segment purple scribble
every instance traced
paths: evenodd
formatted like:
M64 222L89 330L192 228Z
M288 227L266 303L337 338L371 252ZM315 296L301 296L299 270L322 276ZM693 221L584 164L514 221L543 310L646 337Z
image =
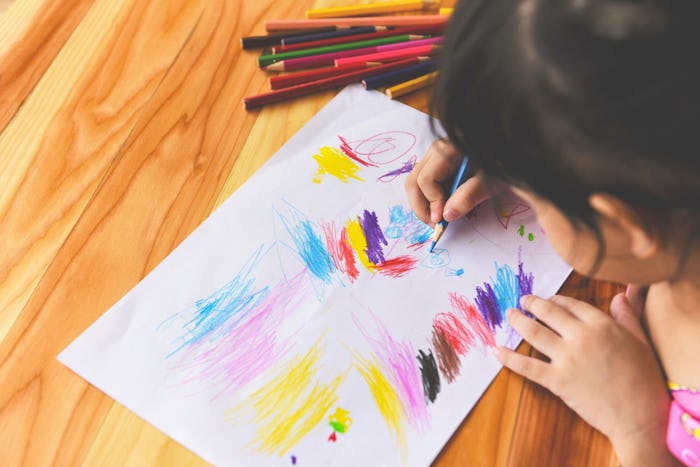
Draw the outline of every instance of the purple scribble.
M297 461L297 457L293 455L292 454L291 459L292 465L296 465Z
M306 269L289 280L276 284L262 301L224 335L216 339L200 340L182 351L182 357L173 365L188 376L180 382L184 384L203 381L217 391L212 398L228 395L248 383L269 368L289 351L292 343L290 338L279 338L277 331L282 321L293 312L310 292L310 285L306 279Z
M491 279L490 283L484 283L482 287L477 287L475 301L480 313L492 329L502 325L506 309L511 308L519 308L519 299L524 295L532 293L534 274L525 272L523 263L519 262L517 276L508 265L500 266L496 263L496 279Z
M400 175L411 172L415 165L417 159L416 156L413 156L400 167L397 169L388 172L380 176L377 180L386 183L392 181Z
M375 338L364 328L354 313L352 317L357 327L367 340L373 352L377 357L383 370L399 395L403 410L410 424L419 430L429 426L429 416L425 402L421 372L418 366L418 361L415 357L415 351L409 342L396 342L387 329L377 316L372 313L379 336Z
M384 263L385 259L382 245L386 246L388 243L378 222L377 216L375 212L364 210L363 214L359 221L366 239L367 245L366 251L368 258L373 264L378 265Z
M499 309L497 300L492 285L485 282L483 288L478 286L477 285L476 292L475 302L480 313L486 321L491 329L494 330L502 324L502 317Z
M524 266L522 260L518 266L518 273L517 275L521 297L523 296L532 294L533 289L534 277L533 273L528 273L524 272Z

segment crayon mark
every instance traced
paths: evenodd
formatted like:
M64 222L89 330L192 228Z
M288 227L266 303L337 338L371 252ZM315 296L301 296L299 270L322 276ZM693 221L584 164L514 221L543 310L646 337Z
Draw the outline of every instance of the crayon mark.
M511 219L514 216L522 214L530 210L529 206L520 202L510 202L502 204L498 207L497 218L502 227L507 230Z
M521 237L523 237L525 232L525 228L524 224L521 224L517 231L518 235Z
M405 255L385 260L379 267L379 272L384 275L393 278L398 278L403 276L415 268L418 261L415 257Z
M419 362L423 386L423 390L426 403L428 402L434 403L440 390L440 377L437 365L431 349L428 349L427 355L423 350L419 350L419 355L416 357Z
M528 238L529 241L534 241L535 238L533 233L529 233L527 238Z
M411 133L403 131L387 131L372 136L366 139L355 141L347 145L352 148L353 154L366 162L375 166L388 164L404 157L415 145L416 141L416 137Z
M315 183L320 184L326 174L334 177L344 183L348 183L352 179L363 182L364 180L358 174L360 167L352 160L347 157L345 153L338 149L328 146L320 148L319 153L312 156L319 166L312 180Z
M349 412L339 407L337 407L335 412L329 416L329 423L335 432L342 434L346 433L346 432L352 424L352 420L349 415Z
M477 339L485 346L492 347L496 345L494 332L490 329L488 324L475 305L470 302L467 298L452 291L449 295L450 303L454 313L462 323L468 324L472 337L471 343Z
M446 249L440 248L435 248L432 252L428 253L425 257L421 262L421 266L432 269L438 269L446 266L450 264L450 257L449 253Z
M402 174L408 173L412 171L415 165L417 158L416 156L413 156L400 167L397 169L392 170L380 176L377 180L384 183L387 183L392 181Z
M296 465L297 461L297 457L293 455L291 457L291 461L292 465Z
M410 245L421 245L430 240L433 230L431 227L421 222L411 210L407 210L401 205L391 206L389 211L390 225L386 228L384 232L387 238L394 239L398 239L402 238Z
M463 268L455 269L449 268L445 270L445 276L448 277L454 276L457 277L461 276L465 273Z
M397 390L383 373L377 361L376 356L366 359L356 353L355 356L355 367L365 381L368 387L378 409L385 422L390 433L392 434L405 456L406 448L406 443L404 429L404 424L406 420L406 415Z
M347 221L345 227L348 237L349 242L358 259L367 271L374 273L376 270L374 263L369 259L368 252L368 244L358 217L357 219Z
M494 284L484 283L482 287L477 287L475 302L480 312L492 330L501 326L506 309L511 308L519 308L519 300L522 295L531 293L534 276L530 273L528 274L524 272L522 261L518 267L518 274L516 275L508 265L500 266L496 263L496 279L490 281Z
M422 383L414 351L410 343L395 341L383 323L374 314L373 316L378 337L373 337L364 327L357 316L353 313L352 318L357 327L367 340L373 352L378 359L384 372L388 375L388 378L396 389L405 414L410 424L419 429L428 425L429 417L424 401Z
M324 419L331 408L337 401L336 391L348 373L341 374L324 384L317 378L321 349L317 341L305 355L296 355L273 376L264 387L256 391L240 404L227 411L227 418L231 419L237 414L244 411L254 411L251 421L255 427L255 437L250 446L260 453L284 455Z
M378 265L384 262L383 244L385 247L388 243L379 225L376 213L364 210L362 217L358 219L360 223L366 242L366 252L368 260L375 265Z
M441 373L448 383L453 383L460 372L461 362L457 353L444 334L439 328L433 328L432 337L432 343L437 355L438 365Z
M286 219L281 213L277 213L279 218L285 227L295 246L297 254L306 266L311 274L327 284L331 283L332 274L335 272L335 264L322 239L320 234L316 232L310 220L306 219L302 213L290 206L290 215L291 219Z
M321 224L324 235L324 239L329 253L337 270L347 275L352 283L358 278L359 274L356 264L354 253L348 237L347 231L345 227L341 229L339 235L333 222Z
M329 435L328 440L328 441L332 442L336 442L337 440L337 435L335 431L334 431Z
M341 136L338 136L341 142L340 149L347 157L357 162L366 167L377 167L377 165L368 161L359 156L353 149L346 139Z

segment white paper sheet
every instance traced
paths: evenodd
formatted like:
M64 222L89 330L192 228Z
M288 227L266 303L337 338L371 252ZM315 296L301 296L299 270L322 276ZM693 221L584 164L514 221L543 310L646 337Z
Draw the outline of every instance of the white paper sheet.
M546 296L555 293L571 270L552 252L530 209L515 199L480 206L474 217L452 223L433 254L428 253L430 229L411 215L403 189L405 173L434 139L426 115L375 92L353 85L344 90L279 150L277 154L143 280L58 357L64 364L204 459L217 465L323 466L330 465L427 465L432 461L501 368L487 348L495 342L513 347L521 340L503 321L504 308L517 305L518 296L529 291Z

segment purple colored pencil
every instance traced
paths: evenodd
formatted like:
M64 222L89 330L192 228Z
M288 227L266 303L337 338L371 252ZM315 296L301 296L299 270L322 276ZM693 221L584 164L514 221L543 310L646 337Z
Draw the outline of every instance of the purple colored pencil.
M356 27L333 31L321 32L284 38L280 41L282 45L288 45L312 41L362 34L375 32L379 30L385 30L387 27L367 26L363 26L361 27Z

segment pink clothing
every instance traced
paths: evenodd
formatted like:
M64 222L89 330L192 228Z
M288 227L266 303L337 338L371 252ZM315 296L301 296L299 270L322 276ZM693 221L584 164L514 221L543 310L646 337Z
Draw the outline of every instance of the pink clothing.
M700 467L700 390L683 387L673 383L669 383L672 400L669 415L666 442L670 452L686 466L695 467ZM647 287L634 286L630 284L627 289L626 294L636 313L641 314L647 291Z
M667 445L672 454L687 466L700 467L700 391L669 383L673 400L671 406L669 417L667 435Z

